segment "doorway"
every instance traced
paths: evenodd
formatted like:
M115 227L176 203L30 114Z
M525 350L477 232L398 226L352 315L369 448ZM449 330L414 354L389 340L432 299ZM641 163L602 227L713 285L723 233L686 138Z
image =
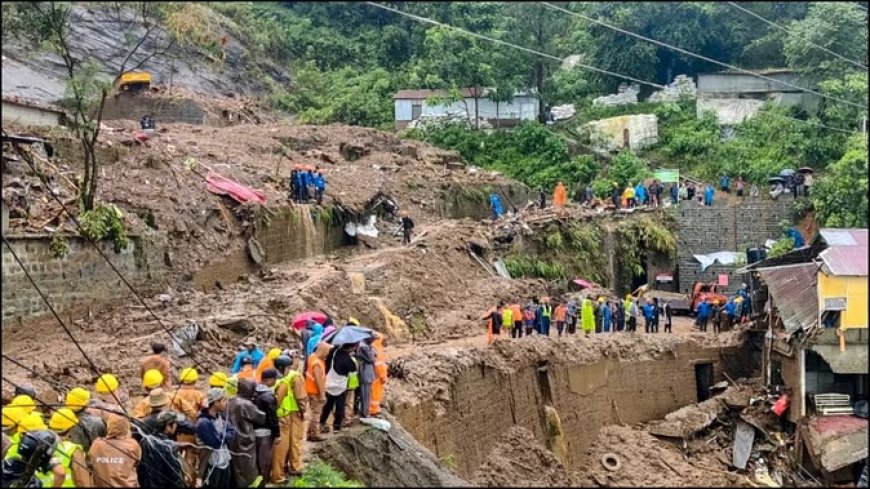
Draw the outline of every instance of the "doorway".
M702 402L710 398L710 388L713 384L714 372L712 363L700 363L695 365L696 388L697 392L697 402Z
M623 132L623 148L627 148L630 149L630 132L628 128L625 128Z

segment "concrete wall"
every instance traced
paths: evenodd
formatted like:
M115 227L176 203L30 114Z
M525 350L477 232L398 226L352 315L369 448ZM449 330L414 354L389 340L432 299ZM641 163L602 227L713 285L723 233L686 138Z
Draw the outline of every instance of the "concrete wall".
M840 327L844 329L855 328L868 329L868 313L867 309L868 299L868 284L866 276L830 276L820 271L818 275L819 311L825 311L825 298L846 298L846 310L840 313Z
M599 150L608 151L617 151L625 146L625 132L628 131L628 141L630 149L634 151L650 146L658 141L657 118L654 114L639 114L614 117L591 122L581 126L581 130L589 133L592 147Z
M497 117L502 120L516 119L521 120L535 120L538 113L538 100L532 97L517 97L510 103L502 102L498 104L484 97L477 98L477 114L480 118L494 121ZM395 121L400 122L408 122L412 120L412 106L416 104L422 105L421 116L436 116L450 114L466 114L466 104L468 111L467 117L475 117L475 98L466 98L462 101L449 104L430 105L424 100L399 99L394 101Z
M696 280L717 281L719 274L729 274L729 293L736 293L742 281L742 276L732 273L743 265L733 265L727 266L716 263L701 273L699 262L693 258L693 254L704 254L722 251L733 251L745 253L746 248L763 245L767 239L777 239L783 235L781 222L792 218L793 199L785 199L774 201L760 201L751 202L747 199L745 203L734 205L705 207L697 205L693 202L685 202L674 212L678 224L676 229L678 249L677 263L679 279L679 292L689 293Z
M699 94L714 93L745 93L788 92L799 91L785 85L746 74L734 73L736 74L699 74L697 86ZM787 73L770 74L764 75L768 78L799 86L797 74L785 72Z
M103 120L117 120L122 119L138 121L143 115L150 114L156 123L171 122L195 124L206 124L207 115L201 106L191 99L184 99L158 98L150 97L146 94L130 94L122 93L109 97L106 101L103 113Z
M41 126L57 126L61 125L64 119L63 114L55 111L4 101L2 103L2 123L13 123L22 125Z
M50 246L51 236L8 236L13 249L57 312L131 296L129 290L92 246L84 238L70 237L66 240L71 251L63 258L55 258L51 255ZM2 320L4 325L20 319L51 313L5 245L2 252ZM119 254L114 253L112 242L101 242L103 252L130 283L142 293L147 293L147 285L162 277L164 271L160 251L149 242L136 238L131 238L131 244Z
M265 251L265 262L271 264L294 260L307 258L328 253L348 243L349 238L344 232L343 224L333 222L326 216L318 216L310 206L300 206L296 208L284 208L277 214L270 217L268 226L262 223L257 224L254 235Z
M748 375L749 353L747 346L739 346L705 349L688 342L654 360L635 359L630 363L607 358L593 363L550 364L545 375L547 387L538 371L538 364L521 364L508 371L481 364L467 369L457 376L446 393L439 393L438 398L447 400L444 407L431 400L415 404L397 404L389 407L405 429L440 458L451 456L456 462L458 475L468 477L482 463L501 436L515 425L523 426L533 432L538 440L546 444L544 405L546 391L560 416L567 446L567 466L575 469L580 463L585 451L595 441L600 427L621 422L632 424L657 419L685 405L697 402L695 363L713 363L715 382L724 380L723 370L733 378Z

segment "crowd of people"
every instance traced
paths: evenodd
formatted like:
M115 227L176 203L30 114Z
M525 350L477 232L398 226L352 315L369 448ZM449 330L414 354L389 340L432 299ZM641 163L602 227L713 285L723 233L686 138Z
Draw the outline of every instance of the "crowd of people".
M289 188L292 201L298 203L308 203L313 196L317 204L321 204L326 187L326 180L323 174L323 170L315 166L309 165L293 164L289 180Z
M341 431L363 419L378 415L388 372L382 336L374 332L357 343L330 343L336 336L328 337L335 328L330 318L323 325L310 320L300 332L301 348L292 349L271 348L265 355L252 340L246 340L228 371L214 371L208 378L208 389L199 389L200 372L192 366L175 371L164 344L155 341L151 346L152 353L141 360L142 397L131 404L117 377L107 372L99 377L91 390L80 386L67 391L61 405L43 402L31 385L16 385L14 399L2 408L3 434L3 487L132 487L157 488L210 487L261 487L267 483L283 485L289 476L303 473L303 437L312 442L323 441L325 433ZM353 318L347 325L359 325Z
M533 298L522 306L519 300L510 303L502 302L485 313L481 319L486 321L489 343L503 335L518 338L531 335L550 336L553 330L556 337L576 334L579 326L583 334L623 332L636 332L642 321L645 333L658 333L663 322L662 332L672 333L673 313L671 302L654 297L648 298L629 295L622 300L600 296L595 299L588 296L579 301L572 299L553 300L549 297ZM712 323L714 332L726 331L739 321L744 323L748 318L750 307L749 296L744 284L737 294L720 304L717 300L702 299L697 306L695 328L703 332L707 331L708 324Z

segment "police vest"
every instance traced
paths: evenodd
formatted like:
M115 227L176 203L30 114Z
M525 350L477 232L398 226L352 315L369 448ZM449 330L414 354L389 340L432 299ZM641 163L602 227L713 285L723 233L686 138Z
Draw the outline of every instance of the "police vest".
M72 458L76 450L82 450L81 446L70 441L66 440L62 440L58 445L55 454L64 468L66 473L64 481L61 487L75 487L72 470ZM34 475L42 482L43 487L52 487L54 478L53 472L38 472Z
M505 306L502 313L502 326L511 327L513 324L513 311Z
M352 360L357 367L357 371L351 372L348 375L348 381L347 390L354 390L359 387L358 362L356 358L352 357Z
M276 393L277 391L277 386L282 383L287 386L287 393L281 401L277 409L277 415L279 418L295 412L299 411L297 400L296 400L292 385L295 377L301 376L301 373L296 370L291 370L286 376L280 379L276 385Z
M20 444L22 434L15 432L10 438L10 445L7 450L6 457L7 459L18 455L19 444Z

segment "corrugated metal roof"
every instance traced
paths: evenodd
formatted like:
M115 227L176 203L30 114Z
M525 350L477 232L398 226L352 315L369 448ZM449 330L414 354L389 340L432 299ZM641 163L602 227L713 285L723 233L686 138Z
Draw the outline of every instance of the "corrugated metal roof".
M786 330L790 335L800 329L807 330L818 325L817 265L813 263L807 263L773 268L758 270L766 284L774 305L778 310Z
M424 100L433 96L444 97L449 95L449 91L445 89L438 89L434 90L426 89L409 89L405 90L398 90L394 96L394 99L401 99ZM474 88L463 88L459 90L463 97L472 98L474 97ZM486 93L486 89L482 87L479 91L478 97L484 97Z
M839 276L868 276L868 234L866 229L824 229L819 231L829 246L826 250L819 254L819 258L823 262L825 274Z

